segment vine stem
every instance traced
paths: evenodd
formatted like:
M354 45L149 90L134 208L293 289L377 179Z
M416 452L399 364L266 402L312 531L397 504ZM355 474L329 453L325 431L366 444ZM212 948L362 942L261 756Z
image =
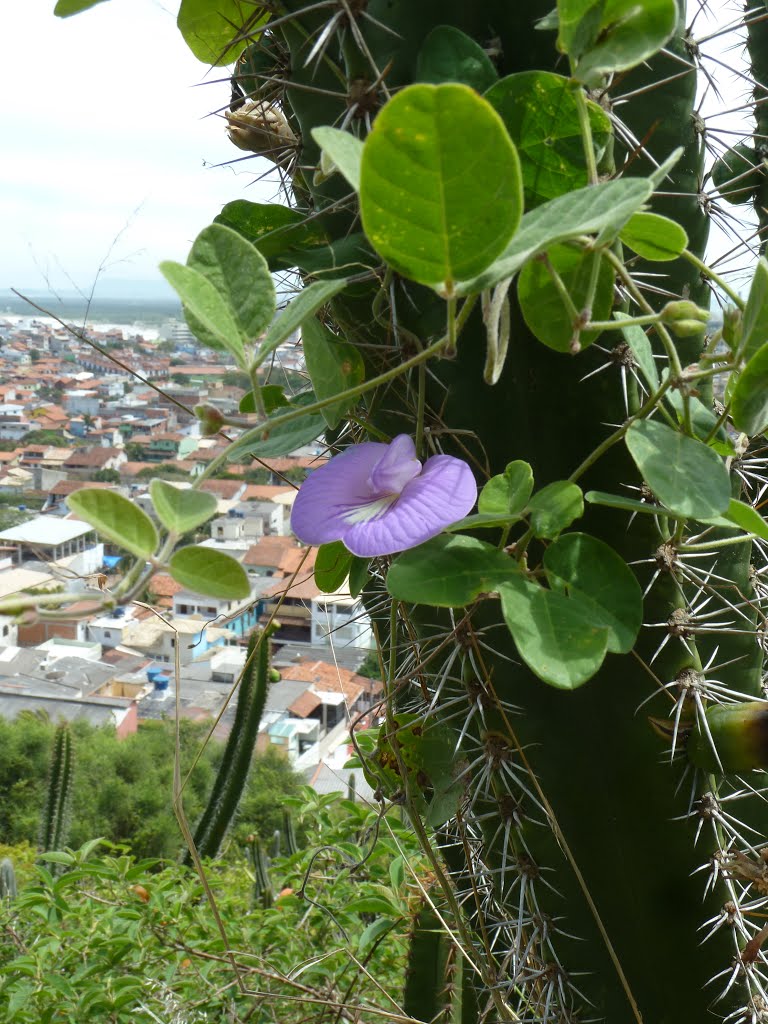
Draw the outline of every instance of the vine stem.
M582 140L589 184L598 184L598 175L586 97L584 89L580 82L572 81L571 86L574 95Z
M745 306L744 301L728 284L724 279L708 266L700 259L687 249L682 252L681 256L694 266L705 276L716 283L728 296L743 313Z

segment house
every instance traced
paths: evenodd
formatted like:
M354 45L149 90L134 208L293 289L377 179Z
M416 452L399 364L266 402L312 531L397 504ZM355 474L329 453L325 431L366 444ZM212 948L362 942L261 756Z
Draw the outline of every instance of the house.
M128 459L122 449L98 446L94 447L78 449L63 464L65 470L71 477L87 478L97 471L105 469L112 469L119 470L120 465Z
M14 564L22 565L28 562L38 562L49 563L66 570L61 579L70 590L82 590L90 577L99 572L104 561L104 547L90 525L75 519L64 519L39 515L22 524L0 532L0 543L14 546Z
M68 514L66 499L74 492L83 488L97 488L114 490L120 493L125 493L126 489L113 484L80 480L68 480L62 479L50 487L47 497L42 507L41 511L45 513Z

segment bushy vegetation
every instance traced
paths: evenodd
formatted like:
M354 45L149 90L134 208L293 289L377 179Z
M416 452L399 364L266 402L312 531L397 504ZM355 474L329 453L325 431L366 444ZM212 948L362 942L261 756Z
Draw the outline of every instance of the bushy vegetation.
M75 771L69 841L75 848L99 835L114 843L128 843L136 857L175 858L183 844L172 806L172 781L174 750L174 727L171 721L148 721L140 723L136 733L119 740L111 727L95 728L80 720L72 725L75 754ZM13 844L38 842L54 726L49 720L25 713L12 723L0 718L0 824L0 843ZM233 840L242 842L248 833L257 833L268 839L281 827L283 798L297 791L301 780L279 752L272 749L255 758L233 832ZM185 791L185 809L192 825L202 811L221 758L223 743L210 739L198 759ZM180 722L183 775L190 769L209 730L207 723Z

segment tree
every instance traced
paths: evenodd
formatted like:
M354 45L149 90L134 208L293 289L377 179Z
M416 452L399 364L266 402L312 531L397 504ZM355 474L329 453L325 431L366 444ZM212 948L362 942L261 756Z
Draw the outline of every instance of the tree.
M22 437L18 443L19 447L35 444L61 448L70 446L70 442L65 439L62 435L55 431L46 429L39 429L30 431Z
M91 480L95 482L120 483L120 475L118 471L112 468L105 468L92 473Z

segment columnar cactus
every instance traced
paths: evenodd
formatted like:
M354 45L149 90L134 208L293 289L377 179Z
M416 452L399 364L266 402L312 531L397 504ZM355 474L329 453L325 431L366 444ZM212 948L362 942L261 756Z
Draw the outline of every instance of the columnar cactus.
M16 875L12 860L6 856L0 863L0 901L9 901L15 899L18 891Z
M255 630L249 640L245 665L240 681L234 722L226 744L215 782L207 804L194 833L194 842L200 857L215 857L233 820L248 778L269 684L269 637L272 631L272 627L261 631ZM184 855L185 863L191 863L191 854L188 849Z
M712 172L721 196L705 192L706 123L695 108L702 49L677 0L532 1L396 0L285 1L252 9L232 44L231 7L181 24L195 53L222 64L241 56L234 78L233 112L254 103L253 149L279 165L291 208L234 200L196 240L187 265L163 264L199 337L231 354L254 382L242 416L223 419L244 431L230 456L279 454L325 430L334 457L299 494L292 523L301 540L322 545L316 578L331 591L348 576L372 612L387 673L378 743L360 743L360 756L382 799L403 805L427 853L463 958L463 1019L555 1024L580 1021L768 1020L763 918L768 892L763 815L767 709L762 687L767 525L761 515L768 415L768 262L759 261L746 301L703 260L710 213L744 181L763 221L765 13L757 0L747 4L746 22L757 98L755 138ZM262 373L277 346L300 325L313 393L290 399L264 387ZM265 331L257 309L265 268L300 270L300 293ZM723 331L708 329L710 290L725 304ZM469 468L480 490L476 515L466 500Z
M61 851L66 844L69 829L74 770L74 755L72 735L68 723L61 723L56 729L52 746L45 803L42 813L39 845L41 852Z

